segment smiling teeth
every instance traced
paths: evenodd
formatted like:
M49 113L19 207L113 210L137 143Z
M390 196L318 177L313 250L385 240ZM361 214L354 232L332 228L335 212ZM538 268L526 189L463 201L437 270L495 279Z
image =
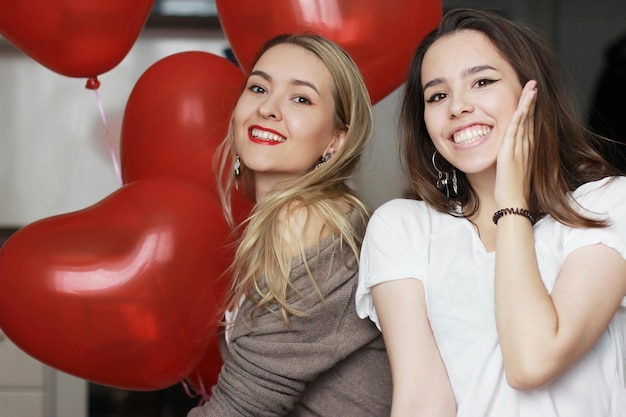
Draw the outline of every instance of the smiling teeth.
M472 128L466 129L457 133L453 135L453 139L455 143L460 144L467 144L472 143L478 140L483 136L490 132L490 128L484 127L478 128Z
M256 128L251 130L251 135L256 138L268 141L277 142L283 142L286 140L284 137L265 131Z

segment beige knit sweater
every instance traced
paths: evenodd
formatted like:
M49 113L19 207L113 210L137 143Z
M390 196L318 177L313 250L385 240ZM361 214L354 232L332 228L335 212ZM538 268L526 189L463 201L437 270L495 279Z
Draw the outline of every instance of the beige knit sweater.
M371 321L358 318L355 311L354 295L357 284L358 263L348 247L340 248L338 242L327 239L319 250L312 248L307 251L307 258L314 277L324 297L324 301L320 300L301 261L293 260L291 278L296 288L303 293L294 306L308 314L304 317L291 317L291 328L286 328L280 315L266 311L260 312L252 323L249 319L252 302L247 299L242 304L233 328L224 363L217 385L213 387L211 399L201 407L193 408L187 417L235 417L248 416L261 417L280 416L303 417L387 417L390 412L392 385L389 365L381 334Z

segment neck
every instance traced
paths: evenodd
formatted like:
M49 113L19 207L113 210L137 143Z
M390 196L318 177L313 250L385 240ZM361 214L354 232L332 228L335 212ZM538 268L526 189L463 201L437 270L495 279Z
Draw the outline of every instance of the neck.
M264 174L255 173L254 178L255 187L256 201L258 201L268 192L275 188L280 184L290 180L294 179L294 175L282 174L272 174L262 173Z
M488 217L497 209L497 205L495 201L495 193L494 195L496 178L495 165L493 169L474 174L466 175L471 186L478 198L479 208L478 212L473 216L472 221L483 216Z
M495 189L495 169L471 175L466 175L471 186L478 198L479 205L478 210L475 214L468 218L477 229L479 237L483 243L487 251L491 251L495 250L495 235L496 229L492 219L493 214L498 208L495 199L494 191Z

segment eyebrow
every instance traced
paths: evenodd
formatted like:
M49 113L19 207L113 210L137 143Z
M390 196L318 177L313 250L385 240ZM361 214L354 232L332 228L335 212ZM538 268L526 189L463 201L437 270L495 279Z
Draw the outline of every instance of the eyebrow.
M495 68L489 65L478 65L480 66L475 66L467 69L462 72L461 76L464 78L482 71L489 70L496 70ZM445 78L436 78L424 84L423 88L424 92L427 88L444 83Z
M312 89L319 95L321 95L319 91L313 83L304 80L294 79L289 83L298 86L303 86L308 87ZM258 70L253 70L249 75L249 77L255 75L260 77L270 82L272 81L272 77L264 71Z

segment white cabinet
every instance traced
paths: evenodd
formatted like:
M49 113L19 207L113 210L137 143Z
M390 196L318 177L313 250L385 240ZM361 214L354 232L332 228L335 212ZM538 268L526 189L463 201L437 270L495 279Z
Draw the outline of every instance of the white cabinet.
M0 329L0 416L5 417L87 417L87 382L55 370L34 359L22 351L9 340Z

